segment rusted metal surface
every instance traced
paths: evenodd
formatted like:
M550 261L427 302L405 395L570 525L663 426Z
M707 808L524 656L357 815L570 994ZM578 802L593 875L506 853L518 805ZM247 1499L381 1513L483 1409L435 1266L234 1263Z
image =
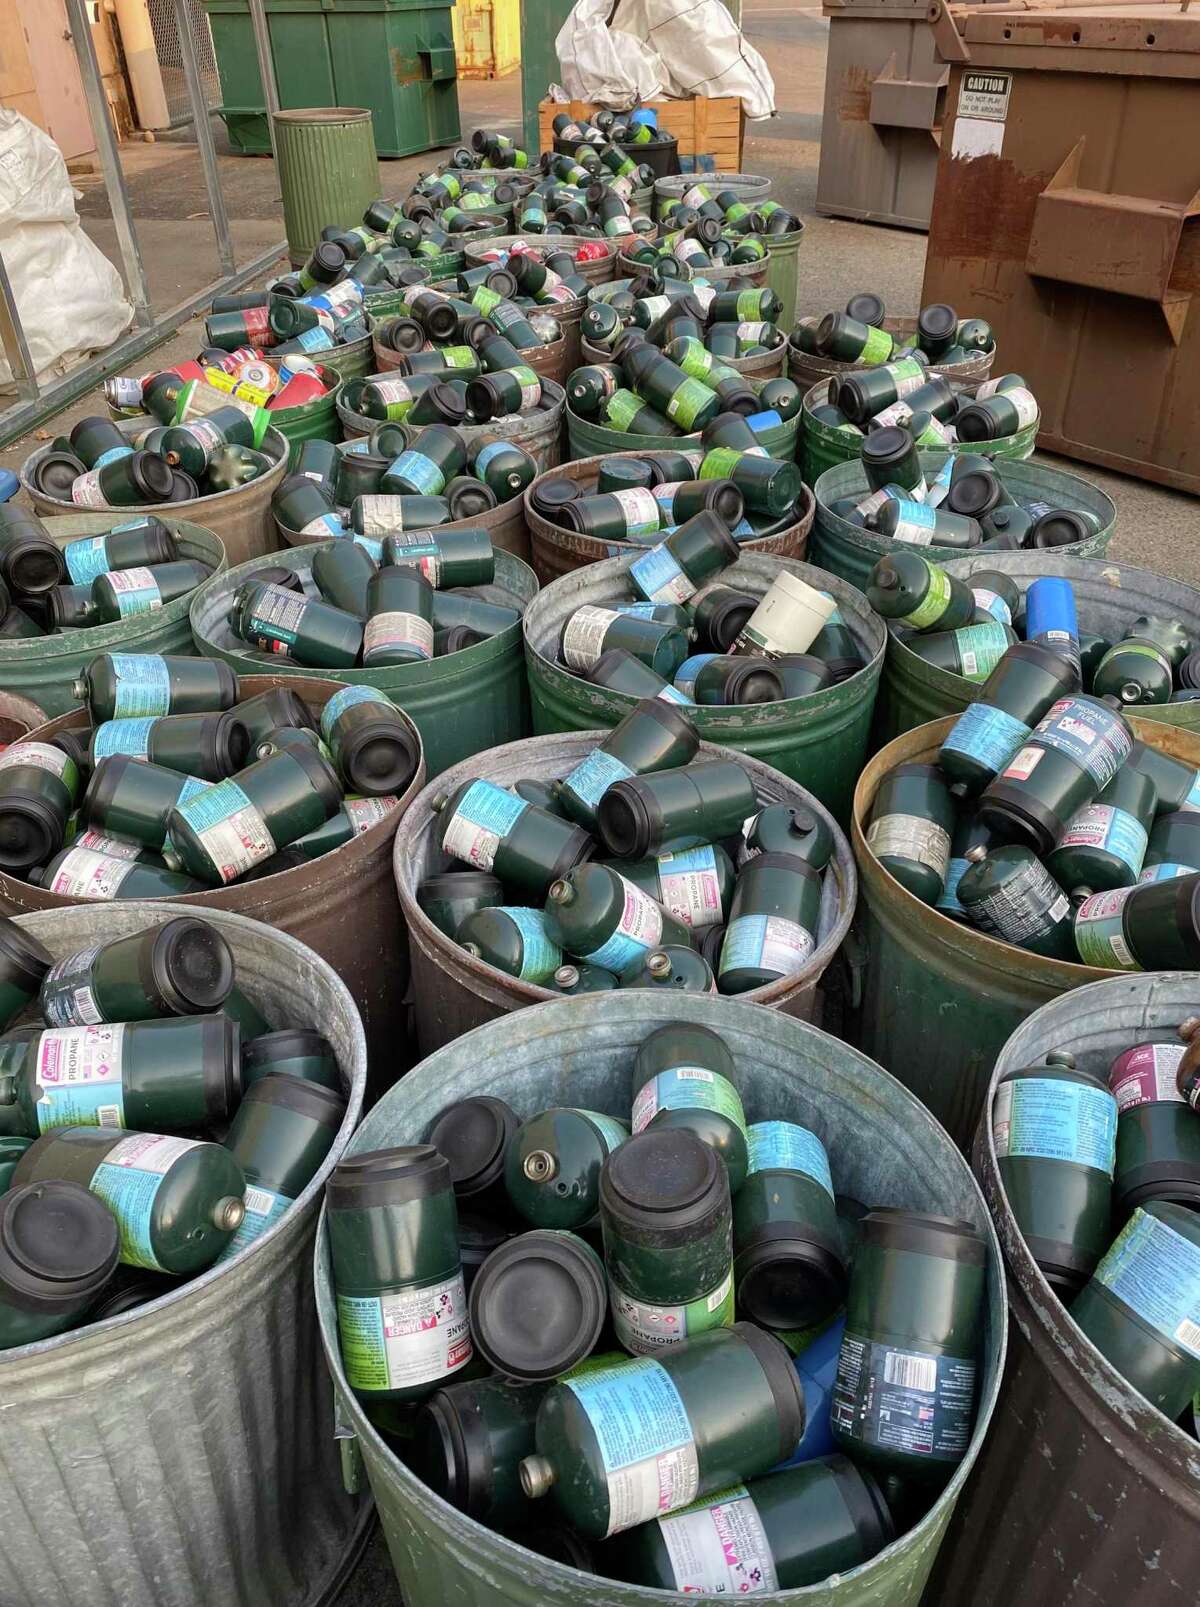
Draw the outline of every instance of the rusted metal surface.
M1066 1603L1139 1604L1156 1607L1189 1607L1196 1600L1200 1563L1200 1444L1131 1389L1071 1320L1029 1253L1007 1201L999 1173L989 1116L998 1078L1009 1070L1039 1064L1050 1049L1070 1048L1080 1068L1105 1078L1116 1055L1139 1042L1177 1041L1175 1029L1200 997L1200 973L1121 977L1093 984L1042 1008L1016 1030L999 1057L975 1143L975 1166L996 1227L1009 1275L1012 1322L1008 1368L991 1434L959 1504L930 1586L929 1603L971 1603L975 1607L1059 1607Z
M521 779L564 778L607 734L602 731L542 736L481 753L441 774L414 802L394 845L395 884L410 937L416 1030L421 1052L428 1054L474 1027L514 1010L558 997L552 991L507 975L471 957L436 927L419 907L415 895L419 882L451 865L436 843L434 801L470 779L484 778L506 787ZM844 940L856 902L857 882L848 844L836 822L813 795L767 765L740 755L760 802L801 802L827 820L834 836L834 854L824 880L817 946L801 972L740 996L807 1021L815 1016L820 978ZM729 756L725 750L702 742L697 757L705 762Z
M6 744L17 740L33 729L45 723L48 717L45 711L29 699L0 690L0 742Z
M391 847L401 819L426 782L423 756L408 788L393 812L350 842L308 864L243 883L184 896L174 902L243 914L296 937L329 963L346 984L362 1016L377 1075L391 1080L398 1048L407 1031L404 999L409 976L405 928L396 905L391 878ZM56 894L0 872L0 910L7 914L89 907L87 901ZM336 681L290 676L253 675L238 678L240 700L277 687L294 691L317 711L340 689ZM65 729L88 729L89 721L85 709L58 718L33 734L39 740ZM415 741L420 744L418 729L409 721Z

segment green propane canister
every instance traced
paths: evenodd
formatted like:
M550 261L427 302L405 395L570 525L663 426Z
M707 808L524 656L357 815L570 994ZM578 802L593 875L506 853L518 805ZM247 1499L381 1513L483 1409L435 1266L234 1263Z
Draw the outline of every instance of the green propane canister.
M714 652L720 654L727 653L756 609L759 600L756 596L716 582L710 583L694 594L689 600L694 628L701 641Z
M212 571L208 565L194 560L183 560L150 567L129 568L99 575L91 584L96 623L116 623L127 617L159 610L171 602L186 595L210 577Z
M366 417L381 421L402 422L408 418L416 402L440 382L431 374L412 374L401 377L393 373L385 377L372 378L363 384L359 399L359 411Z
M1170 701L1176 668L1189 650L1190 642L1182 626L1176 621L1143 615L1129 627L1121 641L1110 648L1094 672L1092 689L1095 696L1114 695L1127 704L1156 704Z
M169 814L178 805L206 790L212 783L125 753L99 759L80 805L80 822L117 838L129 840L157 852L163 848Z
M504 1187L505 1155L520 1126L520 1119L503 1100L489 1096L475 1096L456 1101L443 1109L431 1125L426 1140L450 1163L451 1177L457 1199L469 1209L492 1216L507 1216L507 1198Z
M273 494L271 504L272 514L284 528L306 537L337 538L344 534L342 519L334 510L334 492L301 474L287 476Z
M866 835L867 846L887 871L908 891L927 904L934 905L943 891L955 821L955 806L940 769L928 764L902 764L882 779L872 807L871 822Z
M959 440L963 442L979 442L1003 439L1037 423L1039 415L1038 403L1032 392L1026 389L1017 388L968 403L960 408L955 420Z
M746 862L739 873L720 955L717 983L722 994L737 994L761 987L802 970L815 950L822 889L820 873L809 864L789 854L761 853Z
M689 928L613 869L599 864L581 864L549 886L545 914L546 929L552 941L568 954L618 975L640 962L647 953L666 944L690 945Z
M792 509L802 491L802 480L798 465L792 461L776 459L738 448L719 445L706 449L697 478L701 480L731 481L743 497L745 509L779 519Z
M401 495L440 496L451 479L466 470L467 452L463 437L457 430L442 424L433 424L422 429L411 446L391 463L380 481L380 490L385 493Z
M311 573L324 601L364 621L367 613L367 592L369 583L377 567L369 553L355 541L342 539L316 549L313 555Z
M428 1398L420 1407L414 1423L414 1441L406 1457L422 1482L449 1504L479 1522L505 1532L522 1529L530 1514L529 1502L522 1491L518 1465L535 1450L536 1414L547 1389L545 1385L516 1383L500 1376L451 1384Z
M707 384L691 375L656 349L647 340L623 347L621 360L627 381L648 404L685 434L700 431L721 411L721 400Z
M668 534L665 540L633 560L628 571L632 584L648 601L684 604L695 594L700 586L739 559L739 548L724 518L713 509L704 509Z
M163 503L171 498L174 485L173 469L163 458L143 450L128 453L80 476L71 487L71 499L77 507L98 509L132 507Z
M206 780L215 782L241 769L250 755L250 735L235 708L218 714L154 716L108 721L92 730L88 756L94 768L106 757L123 754Z
M1117 1103L1102 1079L1077 1069L1070 1052L1055 1050L1046 1055L1044 1064L1011 1071L999 1080L991 1113L992 1133L1004 1192L1031 1254L1054 1291L1066 1302L1086 1283L1112 1240L1112 1187L1117 1129Z
M230 1118L241 1096L240 1028L224 1014L212 1015L135 1020L125 1023L52 1027L36 1035L26 1046L19 1065L0 1078L0 1127L32 1138L57 1128L97 1127L173 1133L222 1125ZM137 1006L142 988L135 980L129 990ZM80 966L75 974L87 977L86 967ZM110 984L117 965L109 964ZM119 983L109 994L121 992Z
M245 1217L218 1260L229 1260L269 1231L301 1194L317 1172L335 1140L345 1114L345 1100L341 1092L289 1075L268 1075L248 1088L234 1116L224 1143L246 1176Z
M600 1212L613 1322L618 1341L634 1355L651 1355L717 1327L729 1327L733 1324L732 1219L728 1174L716 1151L686 1128L661 1127L634 1135L605 1161L600 1182Z
M695 757L700 741L694 726L678 707L653 696L641 700L604 739L554 790L565 814L589 830L595 829L597 808L607 789L617 781L686 765Z
M625 692L640 699L651 696L686 707L692 700L673 686L654 670L631 653L622 649L613 649L603 653L594 663L588 675L593 684Z
M550 934L543 913L533 908L500 905L481 909L465 917L458 928L456 939L465 952L487 964L521 980L545 986L564 962L562 951Z
M745 1184L734 1200L734 1275L739 1311L768 1330L789 1332L820 1324L843 1306L848 1283L843 1236L838 1221L827 1154L818 1136L802 1126L784 1120L753 1124L748 1131L749 1166Z
M950 512L943 507L933 508L926 502L894 497L888 495L874 514L878 534L889 539L916 545L932 545L965 551L978 545L983 535L980 526L973 519Z
M613 604L617 611L675 626L690 635L692 628L691 616L685 606L673 603L655 603L644 601L627 603L621 602Z
M608 867L638 887L694 932L723 923L733 890L735 875L730 857L720 845L705 845L692 849L634 861L623 860L610 863Z
M656 987L700 993L716 994L717 987L713 970L705 958L690 946L665 944L648 952L641 960L623 972L618 980L618 986L625 989Z
M1136 1209L1071 1307L1071 1317L1088 1339L1136 1391L1171 1420L1178 1420L1200 1387L1200 1218L1191 1210L1164 1200L1154 1200Z
M610 785L597 808L597 826L607 852L618 859L635 859L702 846L736 834L746 818L756 811L757 801L751 779L740 763L732 760L689 765L651 775L634 777Z
M565 385L568 400L572 410L582 418L596 419L607 402L621 387L623 377L619 368L610 363L588 365L576 369L568 378Z
M490 585L495 577L495 553L489 533L484 527L439 531L435 529L389 534L384 541L384 563L389 566L415 566L430 586L436 589Z
M1022 593L1011 577L999 571L983 571L973 571L969 578L971 591L977 608L1003 624L1012 625L1022 606Z
M1104 701L1078 693L1058 698L1041 720L1030 737L980 796L980 817L1001 834L1027 842L1042 855L1056 846L1071 820L1100 794L1130 755L1133 743L1131 731L1121 714Z
M62 550L70 581L74 584L90 584L100 575L111 571L174 563L179 556L175 540L170 531L156 517L149 517L114 527L107 534L71 541Z
M340 809L321 826L297 839L272 869L284 869L316 859L352 841L383 819L398 805L400 799L395 795L388 794L377 797L346 796ZM294 739L302 733L284 733Z
M431 610L436 642L439 633L452 631L456 628L470 631L477 640L493 637L520 622L520 610L489 602L467 591L431 591ZM458 648L448 646L445 651L454 651ZM472 645L469 641L458 645Z
M1192 810L1181 810L1159 815L1151 827L1143 868L1138 882L1166 880L1200 871L1200 814ZM1131 761L1125 768L1131 768Z
M170 869L195 875L207 884L228 884L329 819L342 806L342 791L332 766L312 748L281 748L174 808L167 820L169 843L164 845L164 858Z
M550 1383L586 1359L598 1343L609 1310L604 1265L590 1245L576 1235L556 1230L537 1230L514 1236L489 1255L473 1281L469 1303L471 1334L481 1357L501 1376L524 1383Z
M277 586L248 581L240 585L234 595L230 624L234 632L250 646L263 652L293 657L298 662L313 668L348 668L357 665L361 653L364 623L348 612Z
M633 1070L632 1132L636 1135L648 1130L686 1130L714 1150L724 1163L732 1196L739 1193L747 1173L747 1125L740 1092L741 1079L734 1059L724 1039L707 1027L679 1022L655 1030L640 1044Z
M985 682L1017 638L1012 628L991 620L986 623L969 625L955 630L916 635L906 643L910 651L927 663L976 684Z
M818 872L824 870L833 854L833 832L827 820L804 805L768 805L744 823L742 833L744 848L743 858L747 860L761 853L782 854L803 860Z
M586 605L572 613L563 626L560 651L562 661L569 669L587 675L595 670L604 656L620 650L631 655L647 668L666 679L672 678L688 655L688 637L677 627L610 609Z
M435 796L431 806L440 819L437 835L442 852L476 869L495 872L509 892L520 892L536 902L544 899L550 886L589 856L595 846L589 833L577 825L529 803L488 780L474 779L463 782L453 793Z
M815 346L818 353L826 358L844 362L858 363L868 367L888 363L896 349L894 338L889 332L845 313L830 313L821 318L815 333Z
M48 1027L82 1027L105 1023L133 1023L177 1016L207 1015L222 1008L234 983L234 961L228 945L218 929L196 917L176 917L159 926L71 954L56 962L44 977L38 1004ZM151 1109L144 1113L147 1126L168 1119ZM222 1097L235 1100L240 1089L240 1074L231 1090ZM89 1081L96 1076L72 1071L71 1081ZM205 1055L216 1054L219 1045L203 1046ZM188 1046L191 1053L199 1052L198 1046Z
M975 860L968 857L972 849L981 848L986 851L994 845L993 834L979 823L974 807L970 804L959 811L952 837L950 857L942 893L934 906L941 914L961 922L967 922L967 914L958 898L958 884Z
M1084 896L1093 892L1133 884L1140 876L1157 801L1152 781L1143 773L1124 765L1094 801L1069 822L1065 833L1046 861L1047 868L1068 894Z
M37 997L47 974L53 965L53 958L41 943L9 917L0 915L0 1031L5 1030Z
M618 388L603 403L603 425L618 432L641 436L674 437L680 433L672 423L663 417L631 390Z
M770 658L806 653L820 632L832 618L836 605L834 599L787 572L781 572L771 583L731 647L731 653Z
M335 1055L327 1040L318 1033L308 1029L286 1029L271 1031L264 1026L263 1031L244 1043L242 1054L242 1077L246 1089L270 1076L284 1076L314 1084L341 1093L343 1086Z
M979 856L958 882L955 894L971 925L994 938L1049 958L1072 961L1076 958L1072 929L1072 905L1066 893L1031 849L1019 844L1005 844L994 847L973 849L969 855Z
M618 980L611 972L581 962L577 963L565 963L556 970L548 985L554 992L568 996L582 994L613 991L619 986Z
M476 449L472 466L474 474L490 489L501 503L521 494L528 487L539 472L538 464L529 453L515 442L498 440L487 443Z
M120 1260L127 1265L180 1275L195 1274L211 1266L243 1219L244 1178L235 1160L219 1144L140 1131L124 1134L100 1127L77 1126L54 1129L36 1139L17 1166L13 1185L60 1179L81 1184L105 1202L117 1220L120 1234Z
M602 1566L633 1584L688 1595L739 1596L816 1586L869 1560L894 1539L895 1525L883 1494L872 1475L838 1454L793 1466L709 1496L672 1515L651 1521L619 1537L606 1548Z
M46 1180L7 1190L0 1199L0 1351L37 1342L86 1322L95 1303L111 1280L118 1262L119 1238L117 1223L107 1205L75 1181Z
M693 1342L661 1350L656 1356L601 1363L551 1387L537 1414L536 1454L521 1463L521 1485L530 1500L541 1499L552 1491L562 1515L583 1535L600 1539L688 1506L698 1497L772 1468L794 1450L804 1425L803 1394L788 1351L777 1339L748 1322L699 1334ZM641 1477L636 1464L654 1462L654 1478Z
M1155 784L1160 812L1200 812L1200 771L1163 751L1135 741L1127 763L1149 775Z
M547 782L531 778L525 778L512 784L511 789L517 797L559 816L565 817L565 812L559 805L557 795L558 782Z
M858 1463L907 1479L944 1482L967 1451L973 1424L986 1269L986 1243L969 1222L904 1210L875 1208L862 1217L850 1278L845 1331L840 1352L831 1414L834 1439Z
M593 495L580 497L560 507L558 522L567 528L605 540L630 540L656 534L662 523L662 511L652 492L645 487L628 487Z
M11 1187L12 1174L18 1161L29 1147L32 1140L15 1136L0 1136L0 1196Z
M932 385L926 366L916 355L909 355L862 372L846 375L837 383L835 404L852 423L865 428L882 414L880 428L894 428L905 424L917 409L934 412L939 417L947 410L953 418L953 408L947 409L943 387ZM907 399L915 396L922 398L916 405Z
M380 568L371 575L367 589L367 617L363 628L362 663L367 668L425 662L433 658L433 589L418 569L408 565Z
M62 847L66 825L79 791L79 766L57 743L20 741L9 745L0 756L0 868L19 876L48 859Z
M1075 678L1070 665L1059 654L1039 643L1020 642L1010 646L990 674L977 701L968 705L944 740L937 761L950 782L952 793L960 797L977 795L1007 766L1057 699L1073 691Z
M973 623L978 605L971 587L917 552L899 551L884 556L875 565L868 580L867 597L872 607L886 618L915 631L952 631Z
M169 464L197 478L205 474L215 453L222 447L230 444L251 447L257 446L255 425L247 414L238 407L219 407L208 415L168 427L164 430L159 448L160 453ZM142 558L138 562L157 562L152 558ZM107 567L125 567L121 564L110 563Z
M115 424L108 418L101 416L84 417L74 425L69 434L69 446L89 470L102 466L103 462L112 461L129 453L132 449Z
M237 679L229 665L218 660L151 654L103 654L92 660L72 686L73 695L87 706L93 725L118 719L226 711L237 701Z
M421 758L418 740L404 717L383 693L365 685L340 688L322 709L320 730L346 791L369 797L403 795Z
M1167 1200L1195 1211L1200 1201L1200 1124L1179 1086L1179 1073L1186 1046L1176 1043L1142 1043L1119 1056L1110 1070L1109 1083L1117 1104L1116 1159L1113 1203L1118 1220L1124 1220L1134 1208L1151 1200ZM1180 1028L1181 1035L1195 1028L1191 1019Z
M934 303L921 309L918 316L916 337L918 345L931 361L936 361L955 343L959 321L955 309L947 304Z
M189 893L207 891L207 884L189 876L177 874L156 863L139 863L127 857L80 847L71 847L58 854L36 872L30 873L29 880L51 892L73 898L101 901L180 897Z
M569 1231L587 1227L595 1221L599 1209L601 1172L607 1156L630 1138L627 1127L611 1117L589 1110L553 1107L524 1122L508 1146L505 1158L505 1183L510 1204L531 1226Z
M415 1404L471 1361L473 1354L459 1248L456 1204L448 1162L430 1145L412 1145L353 1155L340 1161L326 1183L326 1212L342 1355L348 1383L364 1403Z

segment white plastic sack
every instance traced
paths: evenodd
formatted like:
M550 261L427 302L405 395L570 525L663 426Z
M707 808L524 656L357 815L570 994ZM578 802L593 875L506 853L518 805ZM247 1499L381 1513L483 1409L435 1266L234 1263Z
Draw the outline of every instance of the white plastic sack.
M0 252L15 296L31 357L39 378L54 379L92 352L109 347L130 324L134 315L118 271L82 231L75 214L74 193L60 149L40 128L15 111L0 109ZM11 387L11 368L0 347L0 387Z
M775 83L763 57L746 39L721 0L703 0L682 9L676 0L619 0L614 10L610 0L578 0L555 41L564 84L569 97L621 110L664 94L675 97L739 97L747 117L755 121L774 115Z

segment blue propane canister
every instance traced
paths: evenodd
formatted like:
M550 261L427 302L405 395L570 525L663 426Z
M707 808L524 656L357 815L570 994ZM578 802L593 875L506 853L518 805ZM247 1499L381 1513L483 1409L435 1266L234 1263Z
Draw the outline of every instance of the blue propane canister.
M1074 593L1070 581L1059 577L1045 576L1034 580L1027 589L1025 600L1025 639L1047 646L1073 668L1077 686L1082 685L1078 618Z
M20 482L18 477L13 471L6 469L0 469L0 503L7 502L15 496L20 488Z
M802 1334L780 1335L794 1352L793 1366L802 1387L805 1404L805 1429L793 1455L780 1467L790 1467L835 1453L837 1448L831 1423L832 1395L836 1380L839 1353L845 1329L845 1313L840 1313L814 1329L805 1330Z

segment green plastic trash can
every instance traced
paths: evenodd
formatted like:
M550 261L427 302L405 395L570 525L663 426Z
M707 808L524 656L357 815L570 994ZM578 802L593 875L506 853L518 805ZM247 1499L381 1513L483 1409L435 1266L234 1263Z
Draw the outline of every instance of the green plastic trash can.
M274 120L276 155L289 254L294 265L305 262L328 224L351 228L360 223L365 209L382 193L370 111L359 107L313 107L279 112Z

